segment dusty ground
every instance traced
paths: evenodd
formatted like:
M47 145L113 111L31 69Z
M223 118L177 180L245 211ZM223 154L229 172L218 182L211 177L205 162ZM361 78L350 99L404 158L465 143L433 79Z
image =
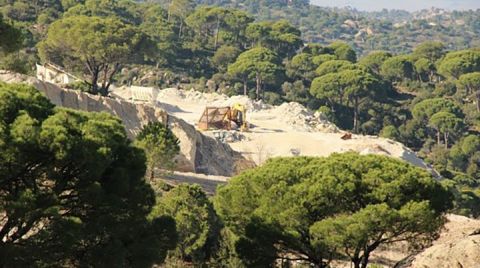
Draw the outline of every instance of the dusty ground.
M243 96L236 96L229 98L224 95L181 90L171 88L160 90L155 102L151 100L145 102L156 105L166 110L170 114L182 119L192 125L196 125L206 106L220 107L229 106L235 103L242 103L248 108L247 119L251 126L250 131L236 134L241 139L227 140L232 149L243 154L247 158L252 160L259 164L271 157L299 155L312 156L327 156L334 152L356 151L362 154L375 153L403 159L413 164L424 168L428 168L426 164L416 156L414 152L404 146L400 143L374 136L353 135L352 140L343 140L339 138L345 133L318 114L313 113L297 103L285 103L280 106L271 106L258 102L253 101ZM114 95L127 100L132 98L132 92L127 88L119 88L114 91ZM218 131L205 131L204 134L218 138Z

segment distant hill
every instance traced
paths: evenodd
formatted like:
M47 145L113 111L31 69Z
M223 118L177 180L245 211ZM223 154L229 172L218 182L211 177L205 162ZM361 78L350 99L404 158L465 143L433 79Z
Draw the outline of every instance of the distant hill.
M386 50L396 53L409 53L416 44L429 40L436 40L444 42L450 50L455 50L480 46L480 10L472 11L450 11L436 8L414 12L409 12L401 10L386 10L374 12L366 12L348 8L330 8L311 5L307 0L285 0L281 1L267 0L254 1L250 0L197 0L197 4L208 5L217 5L237 8L248 11L259 20L270 20L287 19L301 30L305 41L326 44L334 40L341 40L350 43L362 55L374 50Z

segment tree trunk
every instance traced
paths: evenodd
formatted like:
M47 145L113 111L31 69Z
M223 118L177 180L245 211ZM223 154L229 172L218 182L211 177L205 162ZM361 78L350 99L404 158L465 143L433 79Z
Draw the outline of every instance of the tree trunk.
M219 33L220 21L219 17L217 15L217 22L216 27L215 34L214 49L216 50L218 42Z
M361 262L361 258L355 258L351 259L351 260L354 265L354 268L360 268L361 266L360 267Z
M113 77L118 71L120 69L120 65L119 63L115 63L113 68L110 74L108 75L105 87L104 88L104 96L108 96L109 88L110 87L112 83Z
M182 35L183 25L183 20L181 20L179 30L179 39Z
M364 253L364 255L362 259L361 266L361 268L367 268L368 263L369 259L369 253Z
M329 99L328 101L329 103L330 108L332 113L335 113L336 109L335 111L335 106L333 101Z
M101 94L102 96L106 96L105 91L104 93L107 84L107 80L109 68L109 66L107 63L104 67L103 72L103 77L101 83Z
M150 169L150 181L153 181L155 177L155 174L154 169L152 166Z
M418 75L418 79L420 83L423 83L422 75L419 73Z
M447 131L445 131L444 136L445 149L448 149L448 139L449 135Z
M354 108L354 117L353 128L355 133L358 133L358 97L355 97L354 100L354 104L353 102Z
M243 82L243 95L246 96L247 94L247 79L248 78L244 77Z
M261 77L259 72L257 72L256 75L256 100L259 100L260 99L261 83Z
M440 135L440 131L438 129L437 132L437 144L440 145L441 143Z
M90 74L90 89L89 93L94 94L98 94L98 80L101 69L101 66L97 65L95 58L91 58L86 60L85 65Z
M93 73L91 75L91 94L98 94L99 91L98 86L99 71L98 68L94 68Z

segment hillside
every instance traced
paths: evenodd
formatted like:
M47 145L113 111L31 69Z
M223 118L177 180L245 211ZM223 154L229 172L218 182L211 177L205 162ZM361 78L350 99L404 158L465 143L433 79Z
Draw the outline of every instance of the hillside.
M278 1L206 1L198 0L200 4L216 5L239 8L254 14L257 20L274 20L285 19L291 22L303 32L302 38L307 42L319 43L325 45L338 40L346 41L353 46L360 55L365 55L372 51L379 50L384 50L399 54L411 52L416 45L429 40L436 40L444 42L449 49L455 50L480 46L480 10L472 11L451 11L435 8L413 12L397 10L386 10L375 12L368 12L347 8L332 8L316 6L305 1Z
M4 13L0 26L5 27L13 37L4 41L5 56L0 59L1 68L33 75L37 63L74 75L56 82L56 74L39 76L70 89L108 97L116 86L160 88L196 89L191 95L216 94L259 100L273 109L262 108L249 119L254 126L251 134L233 136L218 132L209 137L222 140L245 138L242 142L228 142L229 146L259 164L269 155L321 155L352 150L365 153L372 151L402 157L403 149L388 149L404 144L447 179L457 191L456 212L479 217L480 139L480 52L474 45L478 37L478 11L448 11L437 9L408 13L399 11L365 12L349 9L328 9L312 6L306 1L208 1L198 2L183 0L167 1L120 1L102 0L68 1L30 1L0 2L0 10ZM211 102L193 99L179 105L192 107L176 108L174 104L159 102L159 107L185 119L192 128L204 106ZM333 133L327 133L320 139L310 130L329 126L330 121L339 128L360 135L349 141L340 141ZM360 37L379 36L386 39L372 39L372 49L382 45L386 50L365 55L358 47L368 41L354 40L354 47L342 41L351 39L362 30ZM325 36L328 45L310 42L312 36ZM397 48L406 49L409 53L396 55ZM387 138L396 142L384 142L374 136ZM310 146L303 144L303 140L316 141ZM293 116L283 121L282 114ZM296 130L301 136L291 136Z
M121 119L130 138L133 139L143 126L149 122L161 122L169 125L172 130L181 141L180 146L181 151L176 160L177 164L176 169L183 172L193 172L214 175L218 175L231 176L239 172L239 168L252 167L253 163L246 159L226 145L219 142L213 138L201 134L192 126L182 120L170 115L163 109L146 105L138 104L111 98L96 96L71 90L63 89L54 84L43 82L35 78L6 71L0 71L0 81L11 83L24 83L31 84L48 97L51 102L59 106L80 110L96 112L107 112L117 116Z
M225 95L211 94L200 94L194 91L183 91L175 89L161 89L155 107L150 106L151 101L141 102L131 102L131 88L120 88L113 91L113 95L124 100L100 97L74 91L62 89L55 85L39 81L35 78L20 75L9 72L0 71L0 81L12 83L28 83L34 85L54 103L61 106L88 111L106 111L120 117L124 123L128 133L132 139L142 126L151 121L168 122L175 134L180 138L181 156L177 167L179 171L203 173L213 175L232 175L239 171L234 169L242 165L249 166L248 161L243 164L238 152L246 159L261 164L270 157L299 155L312 156L327 156L334 152L356 151L364 154L375 153L400 158L417 166L430 169L414 152L397 142L372 136L353 135L352 139L343 141L340 137L346 132L341 131L333 124L310 112L298 103L287 103L277 107L255 102L240 96L229 98ZM236 138L226 139L219 138L218 134L233 134L220 131L208 131L201 134L193 129L206 106L224 107L234 103L243 103L249 108L247 119L252 126L249 132L235 134Z
M357 268L380 267L475 267L480 262L479 237L480 197L480 86L479 11L449 11L434 9L411 13L401 11L361 12L354 9L323 8L311 5L308 0L199 0L5 0L0 2L0 267L202 267L223 268L276 267Z
M212 93L201 93L191 90L179 90L171 88L160 90L156 100L145 100L145 103L156 103L157 107L163 107L168 113L184 120L193 126L197 123L205 107L223 107L239 103L243 104L248 108L247 115L247 120L251 126L249 132L231 134L226 131L207 131L203 132L206 136L216 137L226 143L234 150L259 164L271 157L300 155L305 156L327 156L335 152L357 151L363 154L372 153L386 155L402 159L420 167L430 169L415 153L398 142L373 136L353 135L353 139L347 140L340 139L346 132L340 130L333 124L324 119L321 114L315 114L298 103L285 103L279 106L267 105L261 102L256 102L242 96L226 97L228 96ZM113 95L128 101L132 99L132 92L139 89L122 87L113 91Z

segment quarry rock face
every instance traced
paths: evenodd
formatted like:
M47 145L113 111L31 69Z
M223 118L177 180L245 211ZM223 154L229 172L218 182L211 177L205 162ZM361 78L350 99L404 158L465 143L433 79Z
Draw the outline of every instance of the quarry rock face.
M93 95L78 91L63 89L54 84L44 82L32 77L6 71L0 71L0 80L9 83L24 83L32 85L40 91L55 105L80 110L94 112L107 112L118 117L123 121L128 136L133 139L143 126L149 122L161 122L169 125L172 131L180 139L180 154L176 159L178 164L176 169L180 171L200 173L211 175L231 176L237 173L242 167L255 165L231 149L227 144L224 144L211 137L206 136L197 131L194 127L182 120L168 115L166 111L160 108L142 104L137 104L123 100L112 98Z
M480 267L480 220L473 219L462 216L451 214L447 216L447 222L444 229L437 240L433 242L433 245L427 248L418 254L406 259L403 263L397 264L396 268L434 268L441 267L476 268Z

